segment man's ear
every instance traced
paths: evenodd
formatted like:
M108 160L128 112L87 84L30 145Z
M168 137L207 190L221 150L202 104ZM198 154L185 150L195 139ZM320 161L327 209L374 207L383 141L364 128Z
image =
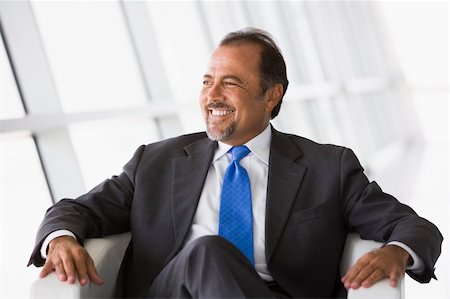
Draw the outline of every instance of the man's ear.
M267 112L271 112L274 108L280 101L282 97L283 93L283 86L281 83L277 83L279 84L276 84L266 92L267 100L266 106L266 110Z

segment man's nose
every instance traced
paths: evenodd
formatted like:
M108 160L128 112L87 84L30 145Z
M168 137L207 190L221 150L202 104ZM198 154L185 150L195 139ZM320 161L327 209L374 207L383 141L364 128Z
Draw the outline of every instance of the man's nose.
M222 100L224 99L223 90L222 86L220 84L216 83L214 83L208 90L207 94L207 98L208 102L210 102L218 100Z

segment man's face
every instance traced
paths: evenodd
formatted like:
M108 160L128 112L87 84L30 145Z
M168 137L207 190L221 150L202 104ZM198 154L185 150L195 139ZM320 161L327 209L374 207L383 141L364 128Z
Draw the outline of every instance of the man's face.
M200 96L200 103L206 124L208 135L211 139L221 141L232 146L243 144L263 131L266 127L270 119L270 113L274 106L268 92L261 94L260 84L261 80L259 62L261 49L257 44L245 44L221 46L214 51L203 79L203 86Z

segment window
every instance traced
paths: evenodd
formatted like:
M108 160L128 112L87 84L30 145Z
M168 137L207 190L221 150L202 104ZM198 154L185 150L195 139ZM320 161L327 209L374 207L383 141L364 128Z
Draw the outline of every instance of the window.
M25 113L23 107L20 97L9 62L4 44L2 38L0 38L0 119L6 119L23 117Z
M198 104L198 98L201 86L202 77L206 68L208 59L210 55L211 45L208 43L209 39L208 33L202 20L198 4L190 1L183 2L161 1L146 2L151 21L154 27L161 54L173 92L174 98L178 105L180 122L183 132L188 132L204 130L204 126L200 110Z
M132 119L125 118L121 119L117 119L86 122L74 124L69 127L72 141L81 170L87 191L111 176L122 172L122 168L131 157L138 146L156 141L158 134L157 129L154 123L147 119L133 118Z
M147 101L142 79L139 74L137 62L125 24L120 5L118 1L38 1L31 2L46 51L48 59L60 97L63 111L68 112L74 112L131 107L142 105Z
M1 284L0 293L0 298L29 297L28 282L35 280L40 269L32 267L25 269L26 264L33 248L36 232L46 210L52 203L34 142L28 133L21 133L7 136L0 136L0 226L0 238L3 240L0 245L0 259L2 267L0 273Z

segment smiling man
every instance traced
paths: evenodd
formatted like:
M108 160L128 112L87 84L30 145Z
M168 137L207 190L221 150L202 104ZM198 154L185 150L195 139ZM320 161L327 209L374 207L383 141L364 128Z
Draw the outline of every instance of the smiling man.
M369 182L353 152L345 147L319 144L298 136L278 132L269 122L277 116L288 85L285 62L279 48L267 32L251 28L227 34L213 53L203 79L200 101L207 131L178 137L140 147L119 176L114 176L78 198L62 200L49 209L38 233L36 246L29 263L44 267L41 273L42 278L55 270L60 280L72 283L78 278L82 285L89 283L102 284L91 259L82 246L84 239L131 231L132 238L121 269L125 284L118 286L118 296L153 298L346 298L346 288L369 287L386 276L394 286L405 271L419 282L428 282L434 275L434 265L440 253L442 236L434 225L416 214L413 210L382 191L375 182ZM347 234L356 231L364 238L385 242L385 246L362 257L343 278L339 277L340 258Z

